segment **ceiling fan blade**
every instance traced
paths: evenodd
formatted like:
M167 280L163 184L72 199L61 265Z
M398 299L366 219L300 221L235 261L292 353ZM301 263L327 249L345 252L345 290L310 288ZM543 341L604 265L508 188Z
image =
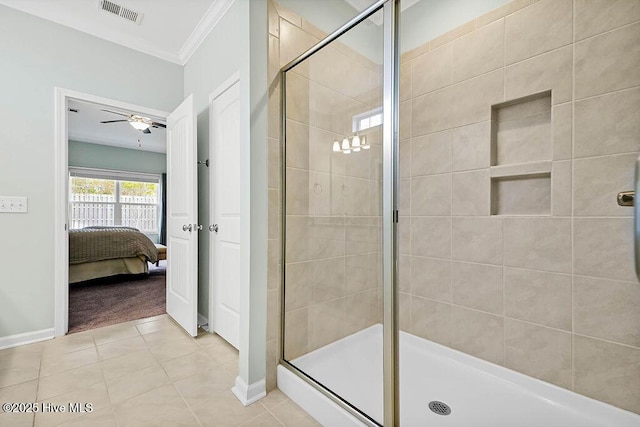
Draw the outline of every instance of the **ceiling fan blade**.
M166 128L166 125L161 123L156 122L152 122L151 125L151 126L159 128Z
M127 122L130 120L112 120L110 121L102 121L99 123L108 123L123 122Z
M146 134L150 134L151 132L149 128L147 128L143 130L142 133Z
M126 114L109 110L103 109L100 110L103 111L119 115L126 117L131 117L131 115Z

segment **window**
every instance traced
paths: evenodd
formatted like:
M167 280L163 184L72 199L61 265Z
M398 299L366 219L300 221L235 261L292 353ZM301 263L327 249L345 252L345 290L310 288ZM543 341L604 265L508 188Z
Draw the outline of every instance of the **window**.
M71 228L75 229L90 226L126 226L136 228L145 233L154 234L158 233L159 227L160 197L160 177L156 175L89 169L72 168L70 172L70 212Z
M354 133L363 131L373 127L382 125L383 115L382 109L381 107L353 116L352 123L352 130Z

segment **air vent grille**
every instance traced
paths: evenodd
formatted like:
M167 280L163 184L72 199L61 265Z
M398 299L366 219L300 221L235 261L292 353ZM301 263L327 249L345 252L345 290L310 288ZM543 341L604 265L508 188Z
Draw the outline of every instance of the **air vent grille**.
M98 7L104 11L120 17L134 23L140 24L142 17L142 13L132 10L114 2L107 0L98 0Z

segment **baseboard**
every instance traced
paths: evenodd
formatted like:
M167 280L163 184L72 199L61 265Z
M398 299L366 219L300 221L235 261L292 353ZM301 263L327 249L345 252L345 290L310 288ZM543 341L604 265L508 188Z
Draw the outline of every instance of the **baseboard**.
M50 339L53 339L55 335L54 328L46 329L35 331L12 335L4 337L0 337L0 350L4 349L18 346L37 342Z
M235 386L231 389L234 394L241 402L244 406L248 406L266 396L266 383L265 379L260 380L249 385L239 376L236 377Z
M197 322L200 327L208 332L209 332L209 330L208 319L204 316L202 314L198 313L198 315Z

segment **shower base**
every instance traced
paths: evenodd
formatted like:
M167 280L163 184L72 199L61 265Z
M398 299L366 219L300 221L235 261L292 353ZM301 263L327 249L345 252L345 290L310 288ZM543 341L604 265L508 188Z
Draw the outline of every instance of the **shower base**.
M578 394L415 336L400 331L400 410L402 427L426 426L495 427L593 427L600 426L623 427L640 426L640 416ZM382 325L375 325L293 360L292 364L342 397L381 424L383 412L382 363ZM361 422L283 366L278 366L278 387L294 401L325 426L333 427L362 426ZM442 402L450 408L450 415L441 415L430 410L430 402ZM433 408L443 408L437 404L432 404Z

